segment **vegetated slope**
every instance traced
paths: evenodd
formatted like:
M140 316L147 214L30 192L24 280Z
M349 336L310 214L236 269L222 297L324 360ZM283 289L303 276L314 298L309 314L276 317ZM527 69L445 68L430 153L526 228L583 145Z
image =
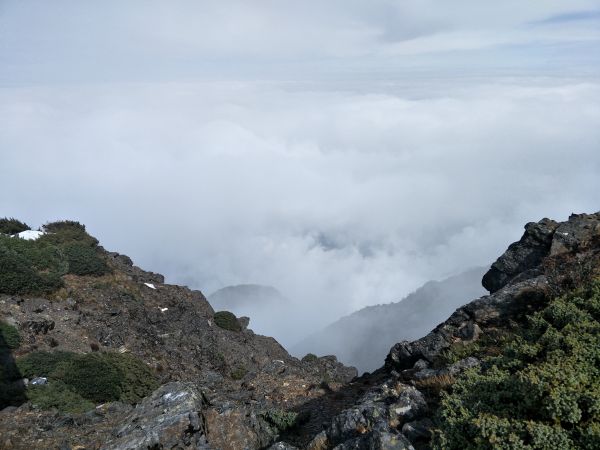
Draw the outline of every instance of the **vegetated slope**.
M44 225L45 234L30 240L0 235L0 385L2 392L0 408L5 407L0 422L0 448L68 448L80 445L90 448L153 448L167 438L177 448L202 445L211 448L260 448L272 442L279 433L275 418L285 417L290 407L311 397L323 395L322 380L329 380L328 388L336 389L356 375L356 369L341 366L333 357L303 362L292 357L272 338L255 334L232 314L216 314L201 292L165 283L161 275L141 270L126 256L108 252L77 222L63 221ZM130 431L117 431L128 423L132 424ZM6 220L12 232L16 221ZM138 415L142 410L148 416L142 420ZM152 390L160 385L156 395L152 396Z
M487 268L474 268L441 281L430 281L400 301L393 303L366 307L342 318L297 344L291 349L292 353L300 356L310 352L320 355L334 354L342 362L356 367L361 371L371 371L380 367L382 362L392 346L400 340L412 340L423 336L444 320L457 308L473 298L483 295L485 291L481 285L481 279Z
M298 428L289 432L285 439L304 448L338 449L407 449L418 448L453 449L600 449L600 228L600 213L571 215L568 221L560 223L547 219L527 224L522 238L508 247L483 278L483 284L491 293L467 303L424 337L413 342L401 341L391 349L382 368L353 382L367 386L366 392L351 406L329 420L324 430L310 439ZM319 409L322 398L309 401L297 409Z

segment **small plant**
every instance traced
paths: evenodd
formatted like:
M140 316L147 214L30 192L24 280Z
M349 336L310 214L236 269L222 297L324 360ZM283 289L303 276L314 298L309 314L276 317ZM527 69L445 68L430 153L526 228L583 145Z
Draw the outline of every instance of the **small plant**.
M27 224L18 220L14 218L8 218L0 218L0 233L5 234L11 235L19 233L23 231L29 230L31 228Z
M239 367L232 371L230 375L233 380L241 380L248 372L249 371L245 368L243 367Z
M5 348L11 349L15 349L19 347L21 341L21 337L19 331L13 326L4 322L0 321L0 349Z
M428 391L433 394L437 395L441 392L448 389L453 384L455 380L453 376L446 374L441 375L437 375L420 380L415 381L415 385L419 390L423 390Z
M271 409L266 411L261 414L264 419L272 425L280 432L286 431L291 428L296 424L296 420L298 416L297 412L286 411L279 409Z
M215 324L221 328L231 331L240 332L242 328L234 314L228 311L220 311L215 313L214 320Z
M301 358L302 362L306 362L309 363L314 362L318 360L318 356L312 353L308 353L302 359Z

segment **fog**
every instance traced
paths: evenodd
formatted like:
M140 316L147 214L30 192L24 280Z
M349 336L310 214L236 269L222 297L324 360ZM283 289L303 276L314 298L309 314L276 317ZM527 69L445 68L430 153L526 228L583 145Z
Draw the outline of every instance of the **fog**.
M185 284L209 294L225 286L252 283L276 287L290 302L289 311L265 326L287 347L340 317L368 305L399 300L429 280L443 278L494 260L513 241L520 237L524 223L547 216L564 220L570 213L600 210L600 71L599 40L600 2L582 1L533 4L511 1L494 6L466 0L448 4L440 1L316 2L148 2L4 1L0 5L0 216L15 216L36 227L53 218L81 220L106 248L130 255L139 266L165 274L168 282Z

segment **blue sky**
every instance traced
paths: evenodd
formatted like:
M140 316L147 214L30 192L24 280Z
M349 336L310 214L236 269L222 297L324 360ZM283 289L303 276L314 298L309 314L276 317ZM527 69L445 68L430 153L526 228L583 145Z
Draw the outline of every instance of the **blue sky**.
M276 286L293 301L288 318L278 318L258 331L274 335L287 344L361 306L400 299L429 279L438 279L493 260L521 234L524 223L547 216L563 220L571 213L600 210L600 99L600 1L484 2L478 0L360 1L356 0L308 1L63 1L3 0L0 11L0 211L38 226L48 220L67 218L83 221L107 248L129 254L140 266L166 274L170 282L184 283L208 293L232 283L259 283Z

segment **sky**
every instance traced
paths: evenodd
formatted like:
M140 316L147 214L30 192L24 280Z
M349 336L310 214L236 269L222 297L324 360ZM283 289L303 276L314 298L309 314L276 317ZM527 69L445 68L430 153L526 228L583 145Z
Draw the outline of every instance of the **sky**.
M70 1L0 0L0 215L19 217L35 227L54 219L79 219L106 248L130 255L142 268L165 274L169 283L185 284L209 294L224 286L249 282L275 286L292 302L287 315L274 319L273 327L257 331L275 335L286 346L362 306L398 300L430 279L440 279L492 261L521 235L524 223L550 217L563 221L570 213L600 211L600 1L493 2L424 0L240 1Z

